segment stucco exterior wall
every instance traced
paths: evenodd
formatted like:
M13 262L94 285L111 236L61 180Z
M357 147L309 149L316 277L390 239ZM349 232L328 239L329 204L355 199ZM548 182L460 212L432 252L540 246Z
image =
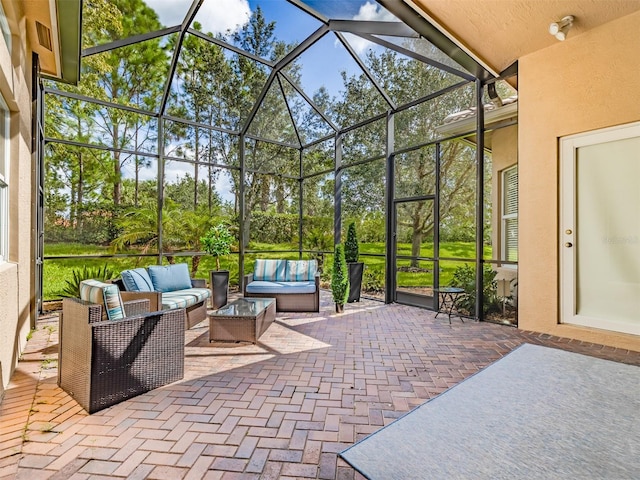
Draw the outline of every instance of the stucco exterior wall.
M562 42L519 59L519 310L519 328L640 351L640 337L559 323L559 241L558 237L559 183L559 162L558 139L564 136L640 120L640 57L638 50L640 43L640 11L619 19Z
M31 98L30 94L31 74L31 51L26 42L25 20L20 11L21 4L17 2L3 2L4 7L12 33L11 52L0 35L0 90L10 110L9 185L9 249L8 262L0 264L0 397L9 380L24 346L34 317L34 283L32 262L33 242L32 228L34 187L31 150Z

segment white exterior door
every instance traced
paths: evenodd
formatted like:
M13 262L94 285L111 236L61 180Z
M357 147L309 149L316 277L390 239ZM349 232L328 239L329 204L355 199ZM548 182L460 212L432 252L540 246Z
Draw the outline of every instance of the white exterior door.
M561 163L560 232L561 322L632 334L640 335L640 123L636 123L563 138L560 143Z

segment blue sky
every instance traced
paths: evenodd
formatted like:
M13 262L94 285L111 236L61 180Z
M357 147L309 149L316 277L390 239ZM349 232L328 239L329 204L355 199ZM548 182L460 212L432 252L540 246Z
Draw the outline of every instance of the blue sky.
M216 33L237 29L248 20L250 13L260 6L267 20L276 22L275 35L278 39L291 43L300 43L322 25L320 22L285 0L205 0L195 19L202 24L204 31ZM302 67L302 86L310 97L322 84L327 87L331 95L337 95L342 86L340 71L345 70L350 74L359 73L359 69L348 53L331 33L321 40L321 44L311 48L300 58L299 63ZM373 0L307 0L306 3L323 15L332 18L366 20L393 20L392 16ZM148 5L156 10L162 23L168 26L180 24L190 4L188 1L165 0L146 0ZM356 51L360 52L372 47L370 43L356 37L348 36L350 42Z

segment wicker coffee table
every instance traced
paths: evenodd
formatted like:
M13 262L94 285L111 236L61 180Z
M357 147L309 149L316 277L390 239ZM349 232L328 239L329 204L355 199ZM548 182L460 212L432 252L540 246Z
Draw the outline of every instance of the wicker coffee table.
M259 338L275 320L276 302L274 298L252 298L244 297L233 301L221 308L209 313L209 341L243 341L256 343Z

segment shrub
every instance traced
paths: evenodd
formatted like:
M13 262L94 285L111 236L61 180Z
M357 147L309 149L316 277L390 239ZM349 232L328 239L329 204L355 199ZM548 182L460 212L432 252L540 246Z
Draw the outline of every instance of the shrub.
M385 236L386 228L384 212L372 212L366 214L362 220L358 222L359 239L360 241L369 243L374 242L385 242Z
M80 269L74 269L72 273L72 278L65 281L65 287L57 294L63 297L73 297L80 298L80 293L79 288L80 284L83 280L92 279L105 281L106 280L110 280L116 277L115 272L105 264L103 267L87 267L86 265Z
M300 217L296 214L278 214L269 212L253 211L250 217L250 238L251 242L259 243L280 244L298 241ZM317 229L327 232L333 232L333 218L326 217L308 216L303 216L304 232L308 232Z
M318 264L318 270L322 273L324 270L324 252L332 249L333 241L333 236L322 228L317 228L317 227L310 230L304 238L304 244L307 249L312 250L311 258L316 260Z
M362 289L363 291L373 293L380 293L384 291L385 281L384 276L384 272L380 270L373 269L366 267L363 274Z
M346 262L342 243L335 246L335 252L334 259L331 282L331 288L334 302L340 305L344 305L347 301L349 290L349 282Z
M475 268L469 264L465 264L457 267L449 286L461 288L466 292L460 295L456 303L457 307L469 314L475 313L476 283ZM483 315L500 310L500 303L497 294L497 283L495 279L497 272L488 265L484 265L483 270Z
M351 222L348 227L347 236L344 249L345 251L345 258L347 263L354 263L358 261L359 255L359 248L358 241L355 224L354 222Z

